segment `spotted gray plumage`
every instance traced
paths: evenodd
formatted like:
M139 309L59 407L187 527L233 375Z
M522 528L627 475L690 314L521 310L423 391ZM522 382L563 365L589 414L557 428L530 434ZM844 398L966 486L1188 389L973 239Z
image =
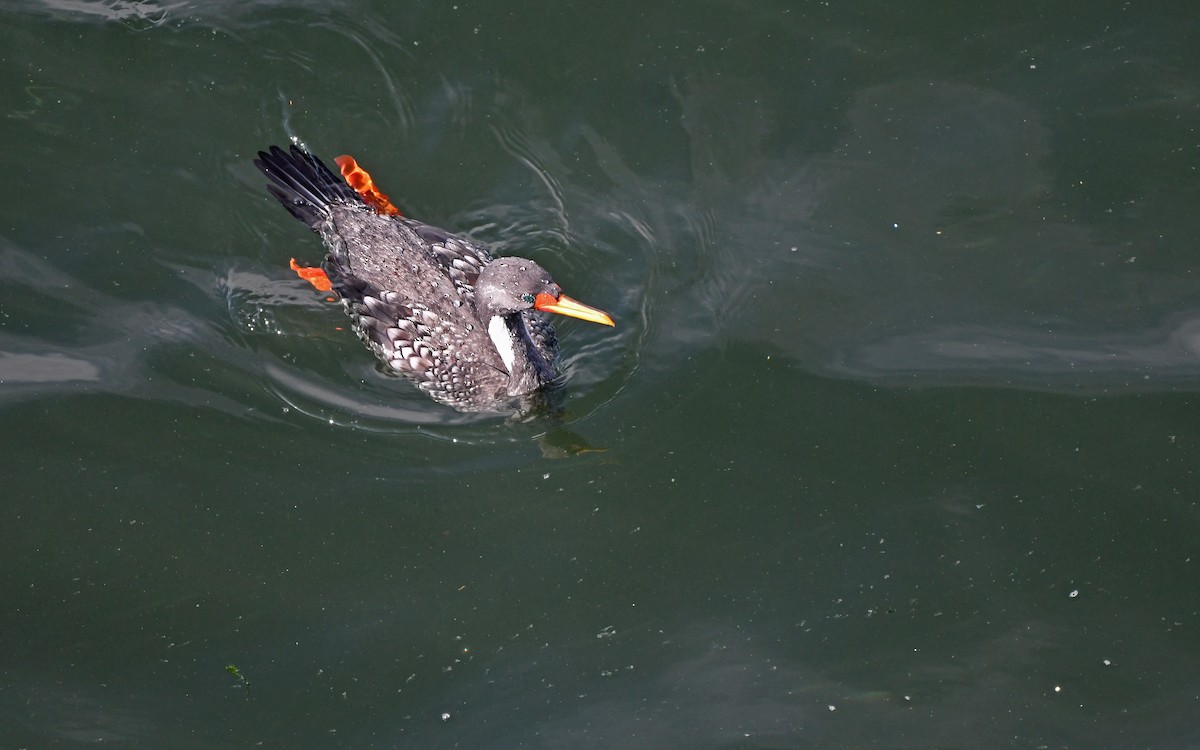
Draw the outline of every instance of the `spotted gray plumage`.
M273 146L254 162L272 182L268 188L292 214L320 235L328 251L322 265L360 337L379 358L437 401L464 411L497 411L555 380L558 344L552 325L532 309L535 296L546 293L558 300L561 290L538 264L519 258L494 259L485 248L465 238L405 217L380 215L315 157L293 145L289 151ZM489 320L502 319L507 334L502 342L516 353L510 370L489 331ZM486 299L477 299L482 288Z

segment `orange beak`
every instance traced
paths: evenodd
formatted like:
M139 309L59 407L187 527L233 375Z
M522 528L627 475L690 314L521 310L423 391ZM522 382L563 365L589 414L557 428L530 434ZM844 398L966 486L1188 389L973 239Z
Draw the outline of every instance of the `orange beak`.
M534 308L538 310L552 312L592 322L616 327L613 320L603 311L583 304L565 295L560 295L557 299L550 294L542 293L536 296Z

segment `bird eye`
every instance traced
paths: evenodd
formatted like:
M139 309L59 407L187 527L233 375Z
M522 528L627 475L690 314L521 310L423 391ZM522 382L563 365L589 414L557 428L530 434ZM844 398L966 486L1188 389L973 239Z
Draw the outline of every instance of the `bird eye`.
M522 301L527 304L532 304L535 302L535 298L532 294L524 293L520 296Z

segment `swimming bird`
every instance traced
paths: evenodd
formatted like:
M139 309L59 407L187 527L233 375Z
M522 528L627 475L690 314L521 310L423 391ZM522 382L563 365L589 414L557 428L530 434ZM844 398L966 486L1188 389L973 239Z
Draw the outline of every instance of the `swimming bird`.
M552 325L540 312L553 312L613 327L614 323L606 313L567 297L546 270L531 260L514 257L494 258L485 247L469 239L403 216L351 156L336 159L344 180L338 178L319 158L293 144L287 152L276 145L259 152L255 164L271 181L266 188L294 216L322 237L327 253L322 264L328 287L338 294L358 336L387 365L438 402L466 412L511 410L540 389L557 382L558 343Z

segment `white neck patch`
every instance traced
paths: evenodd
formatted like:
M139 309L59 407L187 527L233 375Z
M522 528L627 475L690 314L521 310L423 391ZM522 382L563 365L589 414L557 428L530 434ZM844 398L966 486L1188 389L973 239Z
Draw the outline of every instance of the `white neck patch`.
M504 319L500 316L493 316L490 320L488 326L488 333L507 370L512 374L516 355L513 346L512 336Z

